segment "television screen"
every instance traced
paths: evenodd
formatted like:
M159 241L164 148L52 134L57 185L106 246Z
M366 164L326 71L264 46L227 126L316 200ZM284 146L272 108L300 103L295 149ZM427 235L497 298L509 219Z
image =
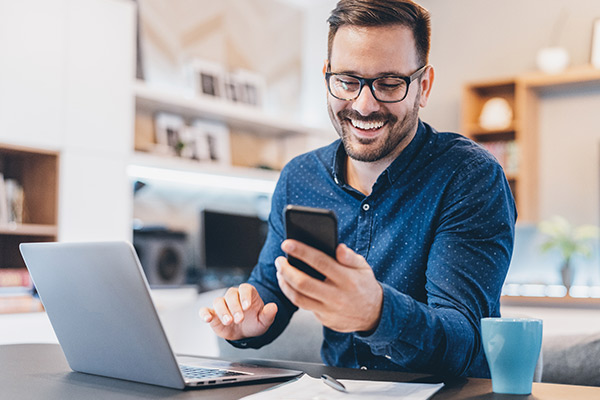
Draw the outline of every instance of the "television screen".
M266 239L269 224L256 216L251 216L206 210L202 213L204 264L207 268L236 268L251 269L256 265L259 254Z

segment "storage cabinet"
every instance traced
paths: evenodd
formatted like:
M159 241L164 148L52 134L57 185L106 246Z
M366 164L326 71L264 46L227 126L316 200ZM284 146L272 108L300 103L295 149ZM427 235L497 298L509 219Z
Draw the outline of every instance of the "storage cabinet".
M570 69L558 74L530 73L511 78L491 80L466 84L463 89L462 120L462 133L478 142L495 154L504 168L516 201L520 222L537 222L539 218L539 138L541 134L538 123L540 95L551 91L567 95L572 88L594 85L600 85L600 70L587 66ZM485 105L491 98L501 98L507 102L512 112L512 119L501 129L485 129L479 122Z
M463 132L472 139L480 143L496 157L504 169L515 198L519 199L517 188L519 172L518 146L517 141L518 112L515 107L516 89L516 80L500 80L467 85L465 86L463 96L464 107L463 112ZM511 116L502 126L485 127L480 120L485 107L497 99L501 99L509 108ZM502 112L502 110L490 110L494 112ZM503 117L509 118L508 114Z
M23 188L22 223L2 221L0 225L0 268L25 268L17 246L22 242L43 241L53 241L57 239L58 181L58 174L59 156L58 152L4 144L0 144L0 171L3 175L5 181L12 180L16 181ZM7 201L4 196L0 201Z

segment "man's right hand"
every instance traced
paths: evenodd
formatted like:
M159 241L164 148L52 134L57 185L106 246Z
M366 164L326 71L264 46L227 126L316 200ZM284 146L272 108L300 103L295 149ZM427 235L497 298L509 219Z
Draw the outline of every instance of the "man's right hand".
M199 315L205 322L210 323L211 327L218 336L228 340L237 340L259 336L265 333L274 321L278 306L274 303L265 304L254 286L245 283L236 288L229 288L224 296L216 298L213 303L213 309L204 307L199 310Z

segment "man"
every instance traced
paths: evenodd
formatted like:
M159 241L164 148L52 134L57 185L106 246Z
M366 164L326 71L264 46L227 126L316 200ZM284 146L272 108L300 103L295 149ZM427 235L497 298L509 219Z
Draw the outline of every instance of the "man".
M512 252L516 211L509 187L500 165L479 146L458 134L437 132L418 118L419 107L426 107L435 74L428 62L430 27L428 11L409 0L340 0L330 17L328 57L324 67L330 118L341 139L328 146L297 157L283 169L273 199L268 238L248 283L228 290L224 297L214 300L214 309L203 308L200 313L216 333L238 347L259 347L270 342L281 333L298 307L312 311L324 326L324 340L321 352L325 364L355 368L370 368L482 377L490 376L480 342L480 318L499 315L499 297ZM286 240L281 212L288 203L332 209L338 215L340 244L334 259L297 241ZM286 253L301 259L328 277L319 282L291 266L284 257Z

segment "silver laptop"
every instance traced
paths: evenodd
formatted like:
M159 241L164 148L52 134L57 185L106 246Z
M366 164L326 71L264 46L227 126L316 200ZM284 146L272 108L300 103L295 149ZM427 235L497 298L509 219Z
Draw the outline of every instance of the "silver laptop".
M20 245L21 252L70 367L75 371L180 389L191 387L231 384L243 382L286 379L298 376L300 371L269 368L205 358L174 355L158 316L150 294L148 284L133 246L127 242L89 242L85 243L24 243Z

